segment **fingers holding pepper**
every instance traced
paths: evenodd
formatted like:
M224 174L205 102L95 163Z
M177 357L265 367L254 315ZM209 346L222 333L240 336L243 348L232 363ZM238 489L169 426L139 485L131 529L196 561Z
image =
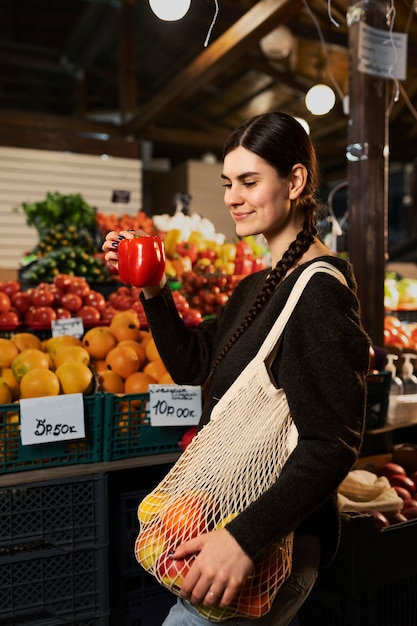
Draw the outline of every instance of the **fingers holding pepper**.
M120 243L123 239L131 239L135 236L136 232L135 230L123 230L121 231L110 231L106 234L105 239L102 246L102 250L106 253L104 257L107 264L118 270L118 247Z
M163 241L157 236L150 236L142 231L128 230L123 230L119 232L111 231L106 235L102 248L105 253L105 259L108 264L118 271L121 281L127 284L139 287L149 286L154 287L160 284L165 275L165 253Z

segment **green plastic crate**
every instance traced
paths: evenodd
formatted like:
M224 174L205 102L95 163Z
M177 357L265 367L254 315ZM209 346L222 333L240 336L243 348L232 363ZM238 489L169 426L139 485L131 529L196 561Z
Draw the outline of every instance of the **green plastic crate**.
M103 427L103 394L99 393L84 398L84 413L86 437L78 440L70 440L22 446L20 435L20 408L19 403L0 405L0 473L8 473L43 468L83 463L101 462Z
M128 394L120 395L104 393L104 417L103 454L103 461L112 461L127 458L148 455L175 452L181 452L179 442L183 434L187 431L189 427L163 426L150 426L150 417L148 408L149 394Z

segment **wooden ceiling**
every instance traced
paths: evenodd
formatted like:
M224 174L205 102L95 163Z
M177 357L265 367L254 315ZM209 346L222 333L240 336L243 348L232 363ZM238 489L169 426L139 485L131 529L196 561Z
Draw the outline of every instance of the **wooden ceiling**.
M173 164L211 152L220 158L224 139L234 127L248 116L276 108L306 119L319 152L325 177L343 177L349 115L344 114L341 97L349 92L349 32L346 16L350 4L349 0L218 0L219 13L214 23L216 0L192 0L190 11L180 22L163 22L152 13L147 0L0 0L0 144L5 145L140 157L142 147L146 144L148 157L169 159ZM399 97L389 114L391 161L410 162L416 159L417 123L415 109L417 86L417 4L415 0L394 0L385 4L392 9L392 27L395 32L408 33L407 78L400 83ZM312 116L305 107L304 94L318 79L336 88L336 106L326 116ZM284 24L292 36L291 46L276 59L268 58L259 43L267 34ZM284 48L285 39L281 36L276 39L278 47Z

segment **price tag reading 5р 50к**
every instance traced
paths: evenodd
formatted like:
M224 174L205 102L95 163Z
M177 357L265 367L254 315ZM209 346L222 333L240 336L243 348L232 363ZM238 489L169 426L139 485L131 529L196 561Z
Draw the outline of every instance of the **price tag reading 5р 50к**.
M201 394L201 387L197 386L185 386L169 384L168 385L152 384L149 387L149 406L151 426L189 426L198 424L201 414L202 407Z
M55 442L64 440L85 438L84 410L83 395L79 394L67 394L30 399L20 399L21 425L21 439L22 445L26 445Z

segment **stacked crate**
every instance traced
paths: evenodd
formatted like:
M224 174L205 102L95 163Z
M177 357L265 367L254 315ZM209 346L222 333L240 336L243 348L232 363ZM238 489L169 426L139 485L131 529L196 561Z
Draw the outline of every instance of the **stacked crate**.
M108 547L107 480L106 475L98 474L76 478L45 481L0 488L0 626L57 626L67 624L74 626L107 626L109 622L107 553Z

